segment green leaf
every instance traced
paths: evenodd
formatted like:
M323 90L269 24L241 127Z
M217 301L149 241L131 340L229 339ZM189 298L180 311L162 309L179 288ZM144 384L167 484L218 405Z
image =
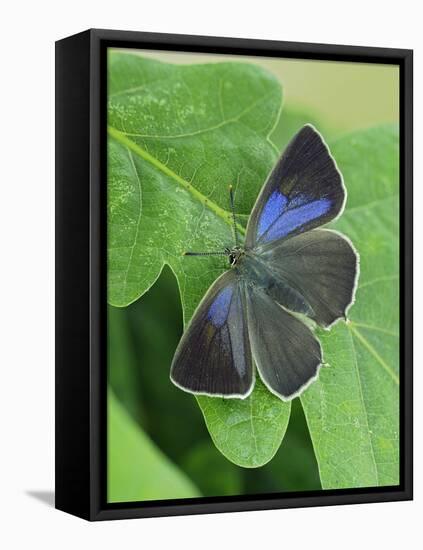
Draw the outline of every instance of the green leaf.
M399 263L398 222L399 209L398 204L398 133L395 128L385 127L355 133L338 140L330 148L343 174L348 192L347 207L342 217L332 226L350 237L360 254L361 270L355 303L349 313L350 323L340 322L328 332L322 331L318 333L323 345L325 360L330 366L322 369L319 379L301 398L316 453L323 489L333 488L394 485L399 484L399 395L398 372L399 352L398 343L399 309L398 280Z
M259 190L277 155L268 137L277 122L281 103L280 86L271 75L255 66L235 63L177 66L146 60L136 55L111 52L109 63L109 303L122 308L134 301L153 285L164 265L168 264L176 276L181 296L185 325L212 281L226 268L225 262L214 258L194 259L180 256L186 250L218 250L232 242L227 187L234 184L237 210L244 225ZM376 129L346 137L333 145L333 153L344 175L349 194L347 210L334 226L349 235L360 252L362 270L356 305L350 310L351 324L338 323L330 332L320 332L327 362L332 366L323 369L319 380L301 397L312 437L323 488L392 484L398 480L398 348L396 332L398 324L398 231L391 221L398 216L398 145L395 130ZM198 399L214 442L224 455L237 464L248 467L264 465L275 453L285 433L291 407L265 390L258 382L253 393L246 401L202 397Z
M177 66L144 59L138 55L111 52L109 59L109 98L108 213L109 231L108 254L108 295L110 304L123 307L136 300L152 286L166 263L175 273L180 291L185 325L209 286L227 268L226 259L181 257L185 250L221 250L233 241L228 192L229 184L233 184L237 211L245 222L260 189L276 158L277 152L268 137L278 119L282 97L280 85L271 74L253 65L237 63ZM284 435L291 407L276 398L258 384L253 393L246 401L203 398L198 400L215 445L231 460L243 466L258 466L267 462L277 450Z
M246 400L228 399L200 396L198 400L203 411L206 423L216 447L230 460L240 466L247 467L259 467L270 461L278 449L287 429L290 412L290 403L285 403L268 391L258 377L252 394Z
M142 431L116 399L113 393L109 391L108 398L108 502L122 502L197 497L201 496L198 490L190 480L175 466L163 454Z
M266 472L269 477L269 483L268 492L273 491L276 484L281 487L283 491L316 490L321 489L321 485L318 467L302 405L299 399L294 399L291 404L291 413L288 428L281 445L275 456L265 467L259 471Z
M295 108L284 106L277 124L273 130L270 137L273 143L277 146L278 150L283 151L295 134L306 124L312 124L327 140L330 136L327 129L313 114L304 109Z
M236 63L178 66L144 59L136 55L111 52L109 60L109 178L108 182L109 234L109 302L116 306L126 306L142 295L154 282L166 262L178 277L185 318L189 318L210 283L227 267L225 261L213 259L201 261L184 258L180 255L188 249L208 250L219 249L233 242L228 188L231 183L234 187L237 213L248 215L264 180L276 157L276 150L267 137L277 120L281 104L281 92L279 84L270 74L255 66Z

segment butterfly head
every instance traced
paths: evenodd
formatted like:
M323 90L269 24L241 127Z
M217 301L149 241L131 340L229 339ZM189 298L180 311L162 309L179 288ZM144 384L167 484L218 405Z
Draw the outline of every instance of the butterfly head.
M227 254L229 262L231 267L233 267L237 264L240 259L244 254L244 250L238 246L237 246L233 248L227 248L225 249L225 253Z

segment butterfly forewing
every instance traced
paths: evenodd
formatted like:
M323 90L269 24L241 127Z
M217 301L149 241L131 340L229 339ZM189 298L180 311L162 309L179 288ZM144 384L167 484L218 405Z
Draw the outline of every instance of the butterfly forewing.
M234 271L227 271L210 288L194 314L176 350L171 369L171 379L175 384L189 392L211 395L246 397L250 392L253 384L253 373L252 360L247 328L245 296L243 287L240 283Z
M253 285L248 285L246 291L248 316L248 326L253 356L261 378L268 388L275 394L285 400L291 399L316 378L322 359L322 354L320 344L308 327L280 306L262 290Z
M327 223L336 217L342 210L345 199L345 193L341 176L327 147L319 133L311 125L306 125L294 137L272 171L259 196L249 219L246 238L246 248L264 247L274 242L312 229Z

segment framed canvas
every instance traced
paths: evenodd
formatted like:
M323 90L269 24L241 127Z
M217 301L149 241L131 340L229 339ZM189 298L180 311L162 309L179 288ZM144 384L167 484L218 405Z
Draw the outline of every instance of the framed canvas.
M96 30L90 30L56 42L56 508L92 520L403 500L412 499L412 51L406 50Z

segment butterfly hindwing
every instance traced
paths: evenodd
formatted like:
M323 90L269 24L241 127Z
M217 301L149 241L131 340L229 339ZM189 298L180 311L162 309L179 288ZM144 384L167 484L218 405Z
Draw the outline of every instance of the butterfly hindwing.
M311 125L306 125L296 135L289 144L265 183L251 214L247 227L246 244L247 248L262 247L274 242L312 229L327 223L336 217L342 210L345 200L345 190L342 182L342 178L326 145L319 133Z
M296 290L310 308L310 312L306 312L308 316L315 320L321 326L328 327L338 319L346 316L347 308L353 303L359 264L358 256L349 240L342 235L334 231L322 229L317 229L284 241L264 251L259 255L260 259L271 273L276 281L283 281L285 285ZM297 304L287 295L281 294L275 298L282 306L302 314L301 303Z
M310 329L303 323L279 305L261 289L253 285L248 285L246 293L247 298L248 324L252 353L261 378L270 391L285 400L290 400L316 378L322 359L322 354L320 344Z
M208 291L195 312L177 348L171 367L171 379L177 385L188 392L229 397L246 397L250 392L254 383L252 360L247 328L245 297L243 286L241 286L234 271L228 271L218 278Z

